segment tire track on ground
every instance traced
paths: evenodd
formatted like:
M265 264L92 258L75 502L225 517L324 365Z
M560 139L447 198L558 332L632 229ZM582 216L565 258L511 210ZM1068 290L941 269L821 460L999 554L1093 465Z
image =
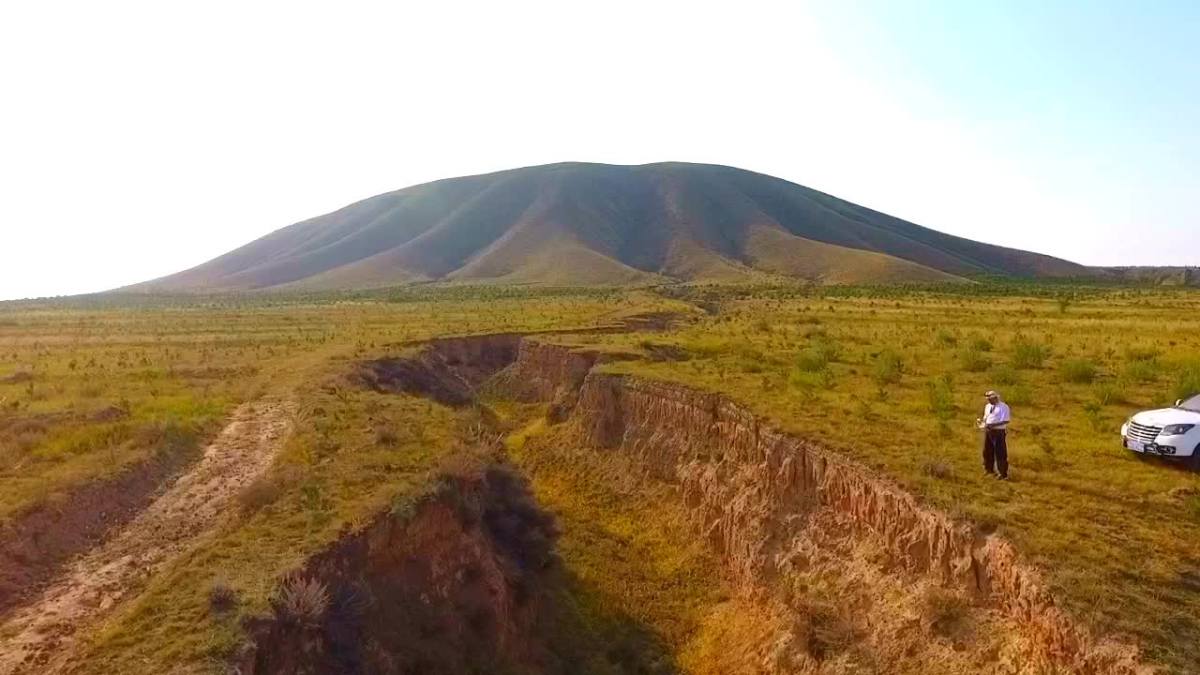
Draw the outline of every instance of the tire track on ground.
M114 537L72 562L64 574L28 605L17 609L0 629L0 675L59 673L71 656L83 630L108 613L133 590L216 525L230 499L269 468L291 427L292 404L278 401L261 401L244 404L235 410L229 423L205 450L202 458Z

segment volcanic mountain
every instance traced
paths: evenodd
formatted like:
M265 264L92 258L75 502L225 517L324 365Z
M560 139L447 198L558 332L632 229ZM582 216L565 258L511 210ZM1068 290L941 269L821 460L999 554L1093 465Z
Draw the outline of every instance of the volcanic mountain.
M262 289L356 289L429 281L551 284L555 285L652 283L672 280L731 281L794 277L821 283L868 283L949 281L984 275L1051 277L1085 275L1087 268L1064 260L947 235L775 177L724 166L676 163L629 166L565 163L441 180L372 197L328 214L285 227L195 268L125 289L147 291L224 291Z

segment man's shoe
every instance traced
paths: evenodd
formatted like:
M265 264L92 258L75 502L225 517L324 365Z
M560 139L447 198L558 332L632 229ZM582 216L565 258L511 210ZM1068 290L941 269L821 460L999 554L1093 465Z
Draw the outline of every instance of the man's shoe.
M1001 475L997 477L997 479L1003 481L1008 481L1010 476L1006 475Z

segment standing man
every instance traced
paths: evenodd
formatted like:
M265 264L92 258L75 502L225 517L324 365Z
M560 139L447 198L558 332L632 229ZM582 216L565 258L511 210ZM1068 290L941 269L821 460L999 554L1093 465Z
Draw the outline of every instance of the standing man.
M1009 406L1001 400L997 392L990 390L985 395L987 402L984 409L982 418L977 420L978 427L984 430L983 459L985 472L990 475L998 475L998 480L1008 480L1008 467L1006 433L1011 417Z

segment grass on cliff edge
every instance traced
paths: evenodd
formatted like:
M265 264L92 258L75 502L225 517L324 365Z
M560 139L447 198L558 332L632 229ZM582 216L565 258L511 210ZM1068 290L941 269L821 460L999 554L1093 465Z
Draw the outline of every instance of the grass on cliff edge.
M558 337L557 341L643 355L643 360L614 360L605 369L674 381L726 394L794 433L830 445L885 473L937 506L1010 538L1044 571L1052 589L1074 615L1105 632L1134 637L1146 647L1149 656L1185 673L1200 663L1200 477L1161 462L1140 460L1120 447L1119 424L1134 411L1164 405L1200 388L1200 294L1184 291L1116 291L1072 297L973 296L961 293L803 291L762 293L706 288L691 292L711 313L672 332ZM983 391L998 388L1014 410L1009 442L1013 481L1005 484L983 477L975 419L981 412Z

